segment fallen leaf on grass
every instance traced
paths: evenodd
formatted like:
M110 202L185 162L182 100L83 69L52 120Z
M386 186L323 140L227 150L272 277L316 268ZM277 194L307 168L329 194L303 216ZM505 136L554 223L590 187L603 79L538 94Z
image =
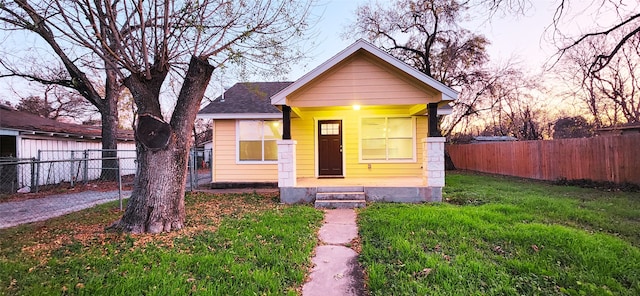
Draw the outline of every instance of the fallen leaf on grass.
M432 269L430 268L424 268L423 270L414 274L414 277L419 278L424 278L428 276L431 273Z

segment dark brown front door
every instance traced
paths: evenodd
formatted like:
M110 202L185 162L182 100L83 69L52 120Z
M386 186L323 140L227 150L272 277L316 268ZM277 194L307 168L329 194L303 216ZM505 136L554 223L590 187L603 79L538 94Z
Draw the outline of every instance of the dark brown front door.
M338 177L343 176L342 159L342 120L323 120L318 122L318 136L319 176L323 177L332 176Z

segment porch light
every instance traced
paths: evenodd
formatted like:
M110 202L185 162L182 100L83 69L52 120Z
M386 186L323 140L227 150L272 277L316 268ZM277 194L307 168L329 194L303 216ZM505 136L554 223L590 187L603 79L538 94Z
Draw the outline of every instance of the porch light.
M351 107L353 107L353 110L357 111L360 110L361 106L357 104L355 104Z

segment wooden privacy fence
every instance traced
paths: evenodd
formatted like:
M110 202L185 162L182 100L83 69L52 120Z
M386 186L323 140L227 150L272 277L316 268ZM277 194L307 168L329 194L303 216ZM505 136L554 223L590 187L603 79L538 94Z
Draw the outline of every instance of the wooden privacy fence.
M569 180L584 179L622 183L626 182L640 184L640 134L617 136L602 136L590 138L537 141L508 142L447 145L447 150L456 168L505 175L509 175L542 180L556 180L564 178Z

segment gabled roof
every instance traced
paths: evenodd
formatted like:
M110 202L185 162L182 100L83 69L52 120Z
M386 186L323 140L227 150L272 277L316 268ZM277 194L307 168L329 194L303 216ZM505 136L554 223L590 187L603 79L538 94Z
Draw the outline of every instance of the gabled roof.
M272 105L285 105L287 96L316 78L326 71L330 69L357 52L362 50L367 52L396 68L442 93L442 97L443 101L451 101L456 100L458 96L458 92L438 81L401 61L363 39L360 39L319 66L276 94L271 99Z
M247 82L245 83L237 83L223 93L225 94L218 97L212 102L198 112L200 118L228 119L253 118L282 118L281 111L271 103L270 97L280 91L293 82Z
M92 139L101 139L101 127L75 124L61 122L25 112L19 111L7 106L0 105L0 129L15 131L23 135L41 135L54 137L68 137ZM118 130L117 140L130 141L134 141L133 131L125 130Z

